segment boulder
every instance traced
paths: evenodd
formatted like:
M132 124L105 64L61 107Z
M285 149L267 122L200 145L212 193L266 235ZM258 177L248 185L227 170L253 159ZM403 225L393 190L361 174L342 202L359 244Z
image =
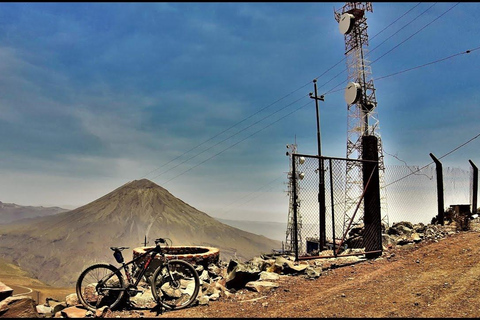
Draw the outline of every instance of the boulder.
M265 281L272 280L278 280L280 278L279 274L273 272L263 271L259 274L259 279L262 280L267 280Z
M1 282L0 283L0 301L1 301L13 295L13 289Z
M253 291L261 293L270 291L279 287L280 286L276 283L269 281L263 281L259 280L261 281L251 281L246 284L245 287Z
M67 295L65 298L65 302L68 307L73 306L79 305L80 303L79 299L78 298L76 293L74 293Z
M257 280L259 277L259 273L261 272L258 267L245 264L242 264L232 260L234 263L230 263L227 269L226 287L230 289L231 288L237 290L244 287L248 282Z
M70 306L60 311L60 314L65 318L83 318L86 316L87 310L85 309L74 306Z
M0 302L0 318L39 318L40 316L37 312L35 307L36 303L31 297L27 296L19 295L21 296L12 296L7 298Z

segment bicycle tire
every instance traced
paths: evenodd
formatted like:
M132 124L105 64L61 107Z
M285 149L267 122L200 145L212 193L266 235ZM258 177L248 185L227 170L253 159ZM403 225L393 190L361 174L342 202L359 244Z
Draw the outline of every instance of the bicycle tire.
M114 310L122 300L125 294L124 288L124 280L119 270L113 266L106 264L96 264L89 267L82 272L79 277L76 284L76 293L81 303L89 310L94 311L99 308L106 306ZM105 284L99 287L98 283L102 280L106 282ZM111 290L108 288L113 288L117 290Z
M198 274L193 266L188 262L181 260L170 260L156 269L152 277L151 288L153 296L157 302L167 309L172 310L177 310L185 308L191 305L196 299L198 295L200 287L200 280ZM168 273L166 264L167 264L174 279L172 280Z

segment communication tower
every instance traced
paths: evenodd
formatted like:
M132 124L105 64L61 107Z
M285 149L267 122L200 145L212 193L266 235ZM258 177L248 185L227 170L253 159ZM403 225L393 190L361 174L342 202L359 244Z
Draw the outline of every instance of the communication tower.
M367 25L365 13L374 11L371 2L347 2L341 9L334 11L335 20L339 23L339 30L344 36L346 61L348 73L348 82L344 96L347 103L347 143L346 158L351 159L362 159L362 136L375 135L378 139L378 154L381 195L381 202L382 212L386 213L386 198L384 184L384 159L381 139L379 133L379 123L376 110L377 104L370 63L367 58L368 54L368 42ZM361 164L353 161L347 161L346 168L346 187L345 194L346 208L345 223L351 219L352 211L359 200L363 190ZM388 214L381 218L388 226Z
M299 245L298 251L303 251L302 230L302 220L300 212L300 201L297 200L297 224L295 228L294 209L294 204L295 202L293 188L294 178L294 174L296 178L295 181L296 186L296 190L299 190L299 186L298 181L304 178L304 173L293 172L293 154L297 153L297 144L287 144L286 147L289 150L285 153L289 158L290 171L287 174L288 182L288 186L287 193L289 197L289 207L287 225L285 248L285 251L294 251L296 248L298 243ZM295 157L300 164L304 163L305 159L302 157ZM298 242L296 244L295 239L295 230L297 230L297 236Z

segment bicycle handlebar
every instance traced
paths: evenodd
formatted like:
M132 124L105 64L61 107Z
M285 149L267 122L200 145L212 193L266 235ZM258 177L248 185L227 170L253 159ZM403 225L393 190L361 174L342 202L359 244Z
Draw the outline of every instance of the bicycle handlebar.
M155 244L157 245L159 243L165 244L166 242L167 241L163 238L159 238L155 240Z

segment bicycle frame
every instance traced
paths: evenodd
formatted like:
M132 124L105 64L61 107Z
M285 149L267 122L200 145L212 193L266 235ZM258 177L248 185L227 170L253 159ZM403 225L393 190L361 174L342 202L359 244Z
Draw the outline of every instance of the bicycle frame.
M164 256L164 255L159 244L155 244L157 245L153 248L148 250L144 253L137 257L126 263L122 261L122 266L118 268L114 266L119 272L123 269L126 276L128 282L128 286L123 288L110 288L110 290L121 291L128 291L131 287L136 288L148 269L148 267L155 257L158 255ZM128 266L134 263L143 259L146 255L149 255L142 268L136 277L135 283L133 280L134 276L130 274L129 269L128 271ZM112 276L110 275L106 276L106 280ZM170 272L169 268L167 263L168 272Z

